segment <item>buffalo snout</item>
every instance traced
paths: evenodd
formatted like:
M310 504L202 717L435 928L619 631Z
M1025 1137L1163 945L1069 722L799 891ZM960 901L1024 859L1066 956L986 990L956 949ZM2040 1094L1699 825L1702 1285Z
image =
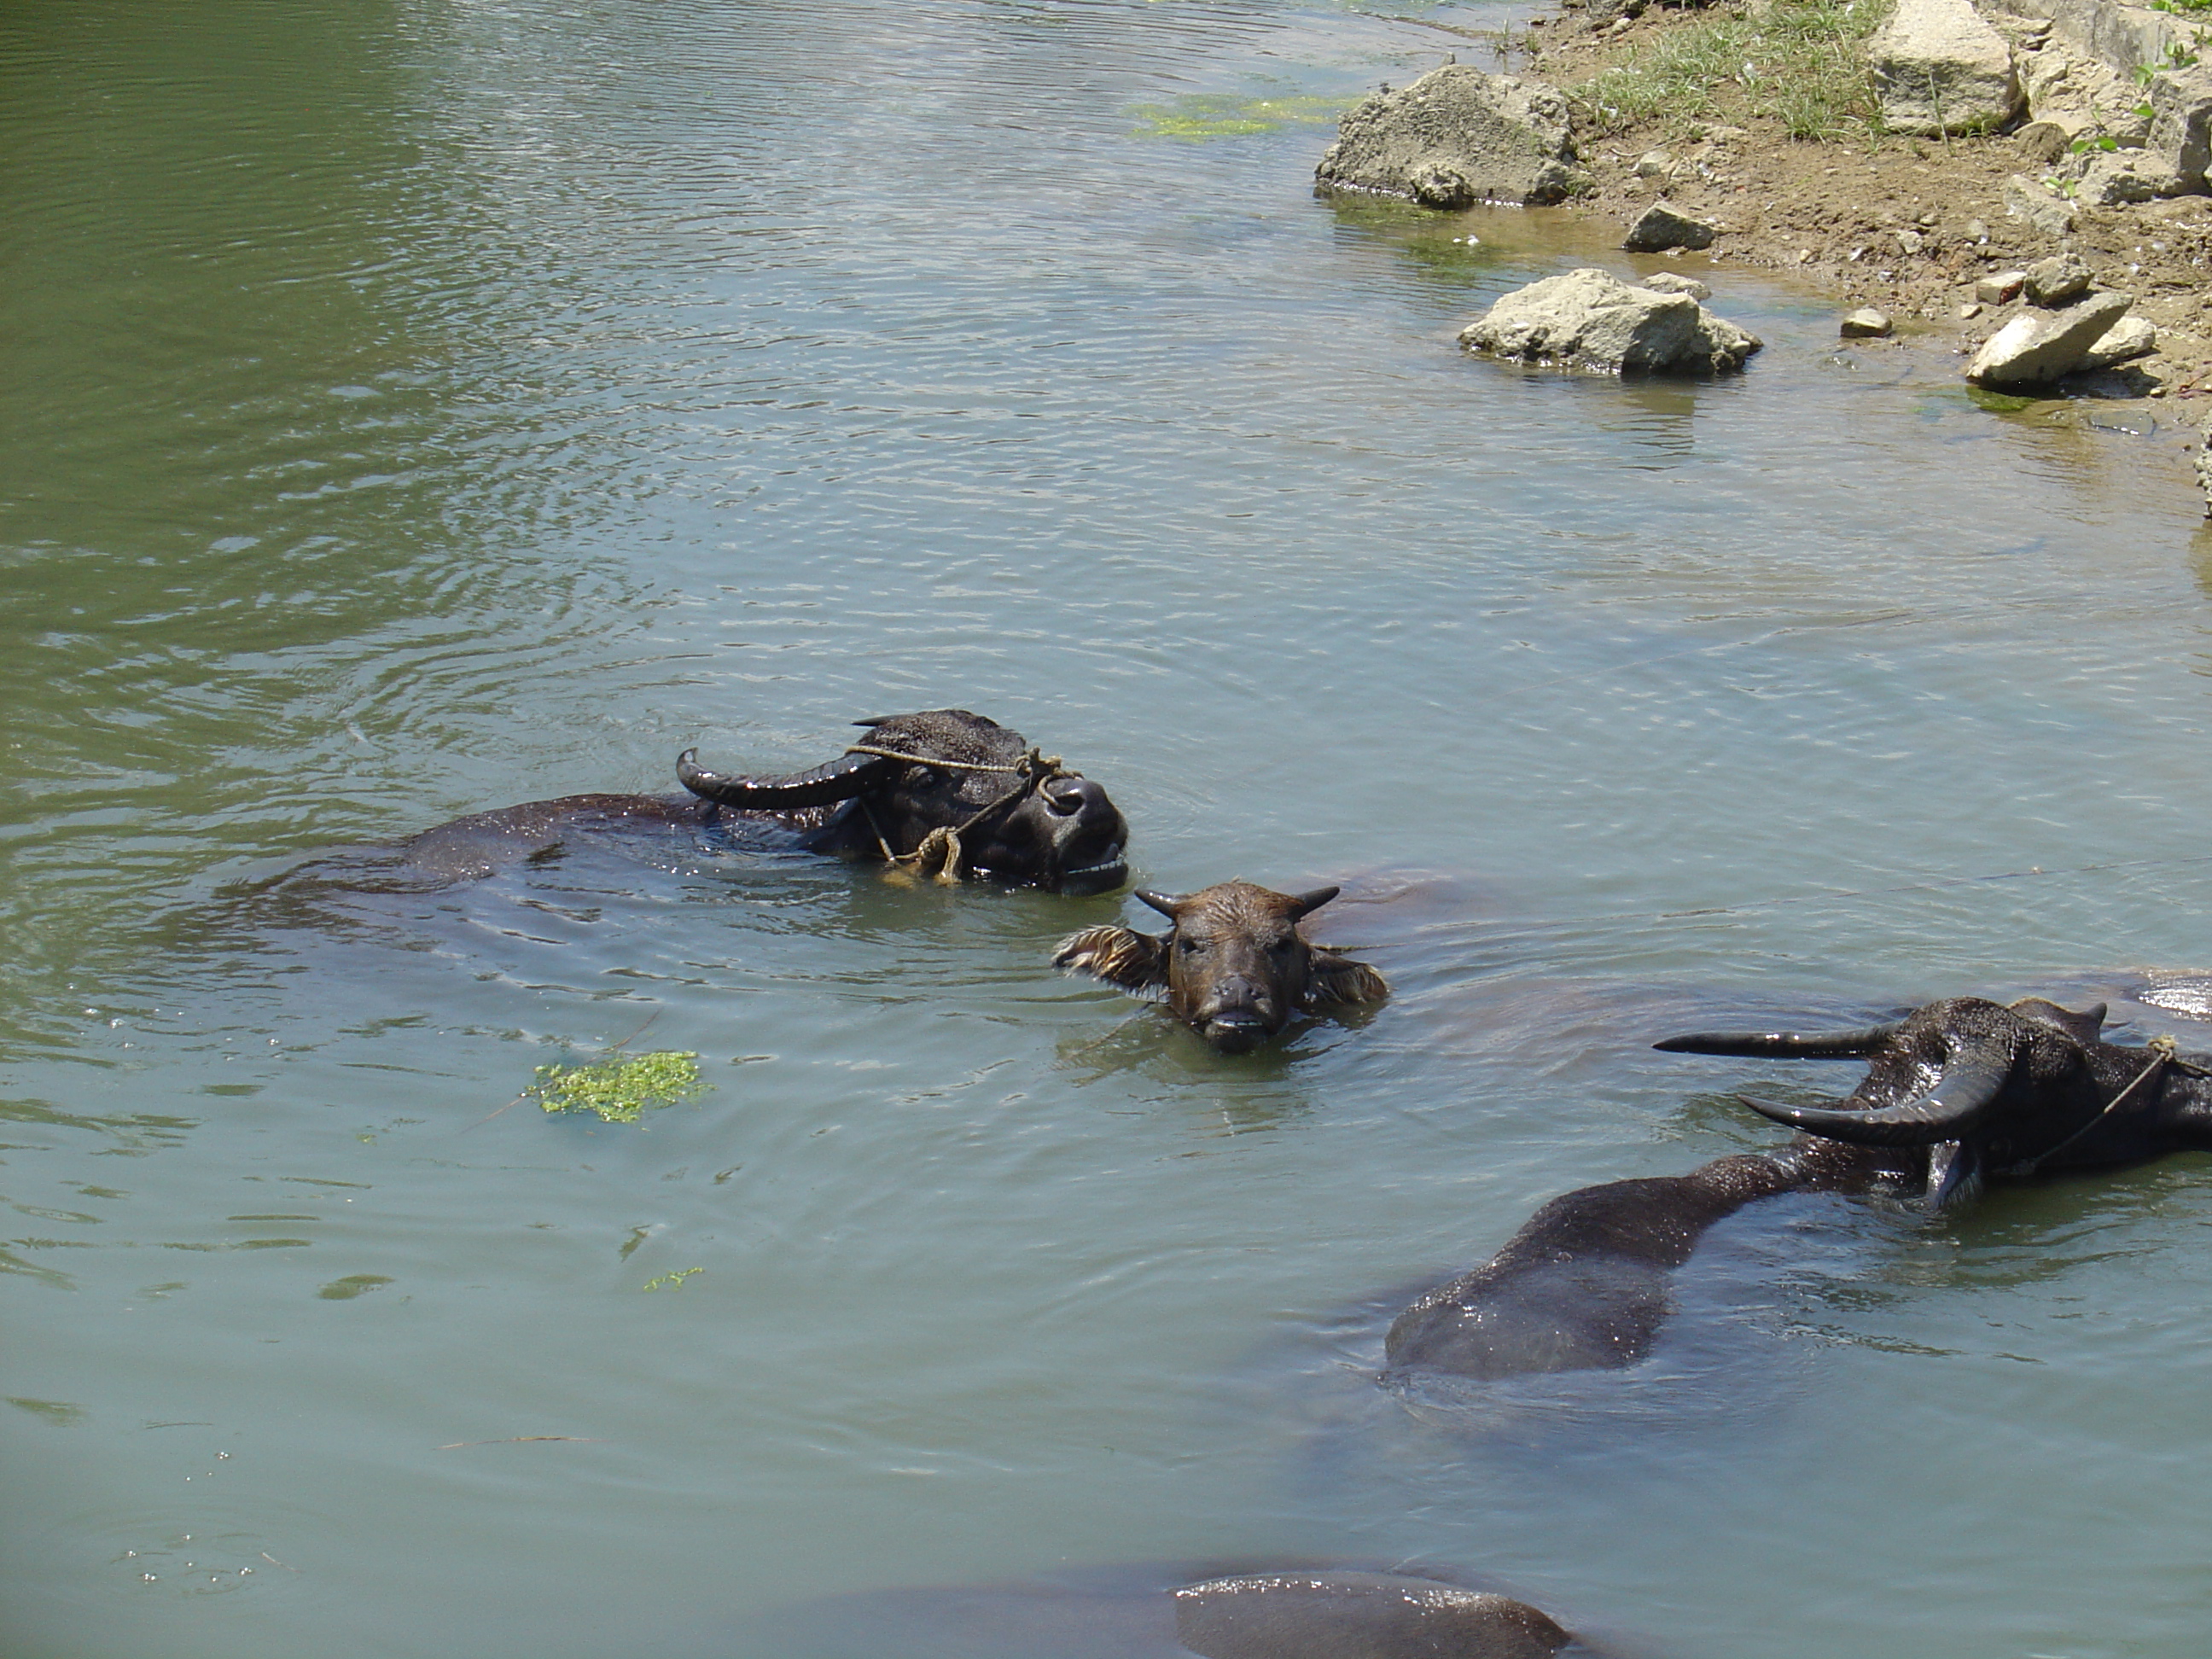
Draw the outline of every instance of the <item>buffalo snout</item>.
M1049 810L1060 816L1080 816L1087 811L1097 816L1115 811L1105 789L1097 783L1081 776L1060 776L1045 784L1042 789Z

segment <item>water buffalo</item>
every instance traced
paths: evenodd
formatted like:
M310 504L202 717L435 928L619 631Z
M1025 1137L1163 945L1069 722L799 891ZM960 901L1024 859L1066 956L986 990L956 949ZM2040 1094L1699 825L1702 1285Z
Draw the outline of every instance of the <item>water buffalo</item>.
M465 817L415 836L399 850L404 876L429 883L466 880L518 862L554 855L570 839L665 840L694 851L770 840L859 860L878 860L951 882L965 874L1003 884L1074 892L1105 891L1126 880L1127 824L1103 787L1029 747L1019 733L965 710L945 709L859 721L869 735L834 760L791 776L726 776L696 764L695 750L680 756L676 771L687 795L581 794Z
M828 1659L1030 1659L1047 1653L1055 1659L1551 1659L1555 1654L1594 1652L1537 1608L1509 1597L1400 1571L1327 1566L1230 1570L1163 1565L1077 1571L1033 1581L943 1589L858 1593L830 1597L769 1617L766 1634L787 1650Z
M1282 1030L1294 1013L1380 1000L1389 994L1386 983L1373 968L1303 939L1297 924L1340 890L1333 885L1294 896L1232 880L1183 896L1139 890L1136 896L1173 922L1166 934L1149 935L1120 926L1097 927L1073 934L1059 945L1053 962L1139 994L1164 994L1170 1011L1220 1053L1240 1054Z
M1630 1364L1644 1356L1672 1307L1667 1273L1687 1260L1707 1228L1751 1201L1789 1191L1861 1191L1891 1185L1938 1207L1966 1199L1986 1180L2138 1161L2175 1150L2212 1150L2212 1056L2179 1055L2168 1044L2132 1048L2101 1042L2103 1006L2077 1014L2037 998L2006 1006L1972 998L1934 1002L1892 1024L1834 1034L1698 1033L1660 1042L1662 1051L1728 1055L1868 1059L1869 1074L1850 1097L1820 1107L1746 1101L1762 1114L1804 1132L1774 1152L1724 1156L1683 1176L1623 1181L1572 1191L1544 1205L1490 1262L1425 1294L1398 1316L1386 1339L1390 1365L1486 1377Z

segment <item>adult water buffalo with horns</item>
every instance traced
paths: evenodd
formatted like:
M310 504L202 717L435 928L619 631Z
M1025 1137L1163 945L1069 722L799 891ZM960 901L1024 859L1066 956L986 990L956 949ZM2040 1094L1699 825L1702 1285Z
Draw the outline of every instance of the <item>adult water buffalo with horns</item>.
M1664 1051L1735 1056L1868 1060L1869 1074L1851 1096L1820 1107L1786 1105L1744 1097L1759 1112L1803 1132L1774 1152L1723 1157L1683 1176L1618 1182L1573 1191L1545 1205L1487 1265L1428 1292L1397 1318L1387 1339L1391 1365L1483 1377L1630 1364L1646 1353L1672 1305L1666 1273L1688 1259L1706 1228L1753 1200L1790 1191L1862 1191L1886 1184L1920 1196L1932 1209L1963 1200L1986 1181L2140 1161L2178 1150L2212 1150L2212 1055L2181 1055L2169 1044L2129 1048L2102 1042L2103 1006L2077 1014L2037 998L2004 1006L1976 998L1930 1003L1896 1023L1833 1034L1703 1033L1670 1038L1655 1046Z
M700 766L690 750L677 763L685 796L576 795L465 817L416 836L400 849L406 874L434 882L468 879L517 862L554 854L570 838L672 841L691 850L789 836L802 848L858 860L878 860L949 882L967 875L1008 884L1079 892L1106 890L1126 880L1127 824L1103 788L1027 744L1019 733L963 709L944 709L857 721L869 734L831 762L787 776L726 775Z

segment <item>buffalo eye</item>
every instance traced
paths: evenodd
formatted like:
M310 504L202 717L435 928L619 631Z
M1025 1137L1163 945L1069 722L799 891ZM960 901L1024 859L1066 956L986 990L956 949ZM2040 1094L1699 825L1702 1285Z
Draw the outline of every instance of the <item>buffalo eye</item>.
M1289 954L1293 947L1294 941L1289 939L1279 939L1270 943L1267 948L1270 956L1281 957Z
M1194 954L1200 949L1200 941L1191 937L1179 935L1176 941L1177 948L1185 954Z

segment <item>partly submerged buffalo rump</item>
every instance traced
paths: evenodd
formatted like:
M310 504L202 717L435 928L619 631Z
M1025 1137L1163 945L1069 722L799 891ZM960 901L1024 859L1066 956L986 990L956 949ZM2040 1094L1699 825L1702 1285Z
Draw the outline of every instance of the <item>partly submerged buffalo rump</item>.
M965 710L947 709L861 720L869 735L836 759L800 773L777 776L727 776L697 766L688 750L677 764L687 796L588 794L528 804L462 818L415 836L402 850L410 871L433 882L467 879L517 862L555 854L568 837L621 838L672 837L707 845L782 831L807 850L912 866L948 880L965 874L1009 884L1074 891L1103 891L1125 880L1127 825L1103 788L1029 746L1019 733Z
M1543 1659L1598 1652L1534 1607L1498 1592L1473 1589L1401 1564L1144 1562L1071 1569L1008 1583L854 1592L822 1597L757 1616L748 1634L766 1640L762 1650L829 1659Z
M1117 925L1084 930L1060 942L1054 963L1133 991L1163 994L1172 1012L1222 1053L1241 1053L1282 1030L1291 1017L1330 1005L1374 1002L1388 995L1387 984L1371 967L1305 940L1297 931L1300 920L1339 893L1334 885L1294 896L1233 880L1183 896L1139 890L1137 896L1175 924L1165 935L1146 935Z

